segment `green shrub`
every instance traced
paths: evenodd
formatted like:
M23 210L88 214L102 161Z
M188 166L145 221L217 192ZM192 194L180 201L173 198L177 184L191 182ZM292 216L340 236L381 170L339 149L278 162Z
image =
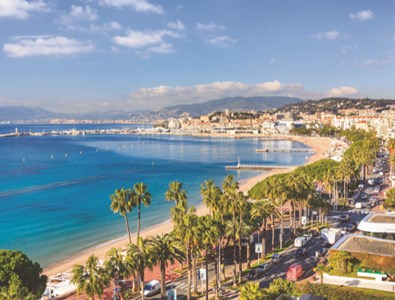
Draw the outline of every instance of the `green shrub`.
M339 286L324 284L317 284L311 283L307 281L304 281L297 284L295 290L297 294L312 294L323 297L329 300L393 300L394 296L392 293L369 289L360 288L344 286Z

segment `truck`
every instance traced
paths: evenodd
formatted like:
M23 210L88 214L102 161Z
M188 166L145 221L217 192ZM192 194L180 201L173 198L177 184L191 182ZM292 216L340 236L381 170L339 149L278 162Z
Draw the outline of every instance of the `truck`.
M295 238L294 242L294 246L297 247L302 247L307 243L307 239L304 237L298 237L296 238Z
M341 237L342 236L341 231L341 229L337 228L325 228L321 230L321 235L328 243L332 245L336 243Z

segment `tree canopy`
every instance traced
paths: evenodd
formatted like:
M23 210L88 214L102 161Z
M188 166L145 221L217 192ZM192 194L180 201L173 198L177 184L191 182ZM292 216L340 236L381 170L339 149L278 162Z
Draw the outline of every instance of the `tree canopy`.
M0 296L6 295L12 299L37 299L41 297L46 287L47 277L42 274L42 268L38 263L31 260L23 253L21 251L13 250L0 250Z

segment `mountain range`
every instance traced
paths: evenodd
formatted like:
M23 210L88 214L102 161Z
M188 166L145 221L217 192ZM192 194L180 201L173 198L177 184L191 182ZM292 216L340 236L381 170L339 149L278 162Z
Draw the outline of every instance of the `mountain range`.
M228 109L231 111L252 111L250 110L260 111L278 108L291 103L301 102L302 100L298 98L274 96L264 96L260 97L231 97L213 100L202 103L188 104L171 106L163 108L136 112L132 112L117 110L109 110L101 112L78 113L70 114L58 113L47 110L40 107L12 106L4 106L0 107L0 122L20 123L27 122L46 122L53 119L67 119L100 121L105 120L130 120L134 122L151 122L160 119L164 119L172 117L177 118L185 114L194 117L208 114L212 112Z

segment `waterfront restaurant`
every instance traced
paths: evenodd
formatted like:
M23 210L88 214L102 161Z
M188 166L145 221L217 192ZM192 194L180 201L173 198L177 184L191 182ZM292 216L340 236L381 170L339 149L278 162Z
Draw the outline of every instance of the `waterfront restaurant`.
M366 235L389 240L395 240L395 213L387 213L385 214L369 214L362 219L358 226L358 230L362 231L364 235Z

